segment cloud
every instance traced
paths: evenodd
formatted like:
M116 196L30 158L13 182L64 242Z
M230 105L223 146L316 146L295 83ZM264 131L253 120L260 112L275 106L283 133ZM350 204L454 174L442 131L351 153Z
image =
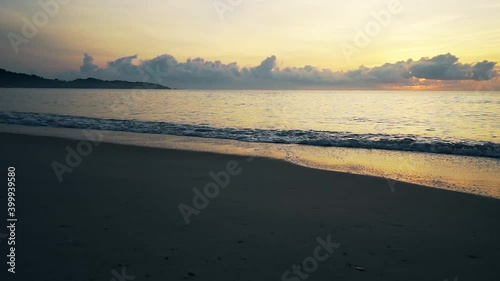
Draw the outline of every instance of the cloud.
M137 64L133 62L139 59L137 55L123 57L107 63L106 68L100 68L93 63L93 57L85 53L83 63L78 74L73 72L72 76L80 76L93 77L108 80L122 80L152 82L178 88L194 89L198 88L259 89L316 88L382 88L388 86L411 86L423 80L448 81L480 81L489 80L497 76L495 69L496 62L484 61L473 64L462 64L457 57L448 53L430 58L422 58L416 61L410 59L393 63L387 63L380 66L370 67L361 66L357 69L348 71L334 71L330 69L319 69L313 66L307 65L303 67L278 67L276 56L267 57L258 66L250 67L241 67L235 62L227 64L217 61L207 61L202 58L188 59L184 62L179 62L173 56L165 54L146 60L139 60Z
M111 62L108 62L108 69L113 71L117 73L119 75L123 77L134 76L143 74L142 73L140 67L133 64L132 65L133 60L137 59L138 55L132 55L134 56L123 57Z
M496 73L494 69L496 63L487 61L479 62L475 64L463 64L458 62L459 59L455 56L448 53L448 54L436 56L430 59L426 58L423 58L416 62L410 64L410 71L413 76L417 78L421 78L439 80L474 80L478 81L489 80L496 76Z
M480 62L478 63L473 66L473 73L472 78L475 80L481 81L485 80L489 80L496 76L496 71L495 73L494 68L496 64L495 62L491 62L484 60L486 61Z
M80 68L80 71L83 73L87 73L95 71L99 68L96 64L93 64L93 57L85 53L84 56L83 60L83 64Z
M267 58L258 66L250 69L250 73L256 78L267 79L269 79L273 77L273 71L276 67L276 56L272 56Z
M472 79L472 66L467 64L465 65L458 62L458 58L448 53L449 54L441 55L437 56L430 59L426 58L423 58L418 61L411 64L410 67L410 71L412 75L418 78L432 79L443 80L468 80Z
M393 64L387 63L379 67L375 67L369 70L369 75L373 76L376 81L383 83L400 83L407 80L413 77L408 69L407 65L413 62L410 60L406 62L400 62Z

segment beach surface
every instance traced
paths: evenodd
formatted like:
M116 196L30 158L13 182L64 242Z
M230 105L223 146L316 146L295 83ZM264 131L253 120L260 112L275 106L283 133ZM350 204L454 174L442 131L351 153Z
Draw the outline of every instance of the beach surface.
M306 168L279 160L199 152L86 142L57 138L0 133L0 169L7 175L7 167L16 168L16 274L9 274L3 261L1 276L5 274L10 280L219 280L415 280L500 280L500 242L500 200L399 182L391 189L386 179ZM7 186L5 182L0 199L6 210ZM2 241L0 251L5 260L8 245ZM0 219L5 223L7 212L2 210ZM200 195L208 185L209 196ZM59 171L59 178L53 167L56 161ZM75 151L79 156L67 156Z

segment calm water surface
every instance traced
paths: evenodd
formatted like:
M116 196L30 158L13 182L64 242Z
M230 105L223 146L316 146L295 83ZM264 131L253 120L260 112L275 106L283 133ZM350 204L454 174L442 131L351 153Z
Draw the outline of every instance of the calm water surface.
M279 158L302 165L324 169L379 176L431 186L500 198L500 92L408 92L386 91L258 91L112 90L23 89L0 89L0 123L43 127L44 132L49 132L49 127L104 130L115 132L107 135L108 140L122 143L235 153L251 153ZM179 136L182 140L173 141L169 136ZM200 137L195 140L183 137Z
M432 92L378 91L221 91L147 90L83 90L53 89L2 89L0 93L0 111L31 112L112 119L155 121L182 124L202 125L219 128L243 128L305 130L312 130L366 134L370 133L399 134L407 134L451 140L470 140L500 142L500 92Z

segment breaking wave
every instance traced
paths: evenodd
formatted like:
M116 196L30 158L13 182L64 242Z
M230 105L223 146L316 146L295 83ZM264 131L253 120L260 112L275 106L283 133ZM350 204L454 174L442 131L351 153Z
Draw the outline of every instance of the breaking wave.
M486 141L458 140L448 140L435 137L418 137L413 135L367 134L358 134L346 132L321 131L313 130L277 130L263 129L217 128L208 126L179 124L162 122L131 120L103 119L50 114L11 112L0 112L0 123L19 125L82 129L103 130L167 135L186 136L235 140L249 142L293 144L328 147L340 147L422 152L482 157L500 158L500 144Z

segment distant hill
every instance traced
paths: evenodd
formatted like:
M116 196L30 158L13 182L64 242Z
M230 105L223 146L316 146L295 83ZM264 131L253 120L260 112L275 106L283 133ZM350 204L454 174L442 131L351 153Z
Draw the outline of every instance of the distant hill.
M92 78L82 79L78 79L70 81L64 81L56 79L48 79L34 75L30 75L21 73L14 73L0 68L0 88L63 88L86 89L135 89L139 88L152 89L171 89L171 88L157 84L151 83L120 81L109 81Z

